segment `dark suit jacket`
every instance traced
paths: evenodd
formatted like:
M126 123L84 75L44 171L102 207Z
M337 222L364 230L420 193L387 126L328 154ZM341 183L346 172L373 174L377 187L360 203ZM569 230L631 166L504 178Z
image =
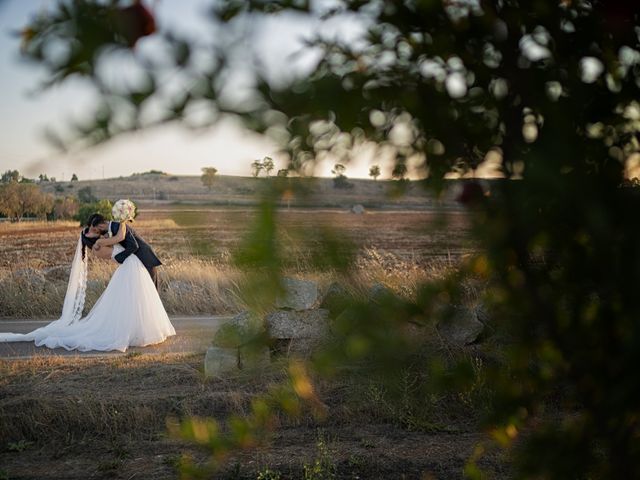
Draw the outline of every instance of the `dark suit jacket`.
M124 251L114 256L114 259L119 263L123 263L129 255L134 254L140 259L147 269L158 266L162 264L152 249L131 227L127 226L125 238L120 244L124 247ZM120 227L120 222L111 222L110 227L112 235L116 235Z

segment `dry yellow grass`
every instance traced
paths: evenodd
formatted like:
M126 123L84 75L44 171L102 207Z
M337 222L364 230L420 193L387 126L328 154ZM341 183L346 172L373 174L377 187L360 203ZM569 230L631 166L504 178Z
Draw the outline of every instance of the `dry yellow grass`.
M243 272L228 264L207 258L187 257L170 261L159 269L161 298L168 313L173 315L226 314L237 312L246 308L251 302L251 296L245 290L247 276L252 272ZM55 318L59 315L66 291L68 272L65 268L39 268L38 264L27 263L17 270L0 269L0 316L20 318ZM416 294L417 286L426 281L442 278L457 267L453 261L435 259L426 265L420 266L391 253L368 248L359 255L345 285L348 291L357 298L366 298L368 290L375 284L383 284L399 295L411 299ZM86 314L106 287L117 265L112 262L91 260L89 266L89 277L85 308ZM340 280L341 276L333 271L315 271L302 259L282 273L289 275L316 281L323 292L333 281Z
M38 230L45 229L54 230L64 228L74 229L79 228L79 222L74 220L57 220L53 221L31 221L11 222L5 221L0 223L0 232L6 233L15 232L25 232L31 230ZM172 219L167 218L161 219L152 218L150 219L134 220L132 224L137 227L161 229L162 228L176 228L178 224Z
M0 232L22 232L30 230L39 230L44 228L49 229L59 227L70 228L78 226L78 222L74 221L31 221L11 222L5 221L0 223Z
M292 211L280 211L278 232L285 274L316 280L322 289L341 276L327 266L319 266L318 259L323 257L321 241L323 232L330 228L341 238L353 245L356 260L350 272L347 287L356 297L364 297L373 284L382 283L404 297L411 299L421 281L444 276L471 247L467 244L468 219L463 215L452 213L448 227L442 229L434 212L393 212L381 211L359 215L336 211ZM154 248L163 262L159 271L161 286L160 293L169 314L228 314L245 308L251 301L246 292L245 274L232 265L231 254L248 234L256 213L251 209L176 209L142 210L134 227ZM0 316L24 318L57 318L66 290L68 271L80 230L76 222L25 222L0 225ZM117 264L91 258L86 308L90 308L105 288Z

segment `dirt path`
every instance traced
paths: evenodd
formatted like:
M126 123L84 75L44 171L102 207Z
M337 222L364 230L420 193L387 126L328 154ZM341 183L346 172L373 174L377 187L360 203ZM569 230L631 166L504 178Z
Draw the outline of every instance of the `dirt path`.
M10 343L0 342L0 359L21 359L28 358L38 355L73 355L86 357L91 356L115 356L133 352L145 354L180 353L195 353L204 352L210 344L213 334L222 323L231 318L231 316L210 316L206 317L170 317L176 331L176 336L169 338L161 344L144 347L132 347L125 353L116 351L110 352L102 352L94 351L88 352L68 351L62 348L52 349L44 347L36 347L33 342L14 342ZM53 320L32 320L0 319L0 332L27 333L47 324Z

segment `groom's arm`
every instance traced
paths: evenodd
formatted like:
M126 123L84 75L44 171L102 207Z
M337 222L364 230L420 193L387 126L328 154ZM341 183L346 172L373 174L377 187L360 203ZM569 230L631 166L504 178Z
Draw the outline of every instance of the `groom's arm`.
M125 223L121 223L113 222L118 224L116 224L114 229L116 232L114 235L108 238L99 238L95 244L98 248L102 246L112 246L125 240L127 229Z
M125 250L118 254L113 257L119 263L123 263L126 259L128 257L139 249L139 245L137 241L130 230L125 234L124 246Z

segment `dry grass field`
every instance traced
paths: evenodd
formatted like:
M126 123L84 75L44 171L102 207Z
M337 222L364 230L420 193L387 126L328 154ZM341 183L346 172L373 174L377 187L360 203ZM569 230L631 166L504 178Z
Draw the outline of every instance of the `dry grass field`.
M440 214L429 211L380 210L358 215L343 210L314 209L283 209L279 214L279 231L288 274L313 278L326 286L332 279L332 271L318 271L311 262L313 252L320 248L319 231L331 227L338 237L354 245L357 258L355 264L363 284L354 286L364 292L372 283L381 282L401 293L410 294L413 286L419 279L449 266L474 249L468 238L468 217L458 210L446 213L446 227ZM161 268L162 297L168 312L172 314L213 314L232 313L239 310L237 284L240 273L230 262L231 254L250 231L256 214L252 208L232 207L174 206L161 208L143 208L134 224L135 228L153 247L165 265ZM75 222L27 222L18 224L0 223L0 317L51 318L57 315L65 293L68 270L75 248L79 227ZM116 265L105 261L91 260L90 265L87 308L91 306L105 287Z
M203 377L201 356L156 356L126 355L117 358L43 357L17 361L0 361L0 475L4 472L6 478L35 479L176 479L181 460L186 457L197 464L206 462L207 452L167 434L166 419L184 416L203 416L221 419L233 414L246 415L253 398L284 378L287 370L282 363L275 362L258 376L243 373L223 379L208 380ZM382 479L461 478L465 462L482 436L476 429L474 411L456 407L444 397L430 399L415 419L423 422L421 427L409 426L402 405L389 404L373 381L345 376L328 382L317 378L317 392L330 410L327 419L318 424L308 412L297 418L281 417L268 445L237 452L227 459L216 479L303 478L355 478ZM504 462L494 451L483 458L481 465L496 478L506 478ZM305 477L305 467L320 465L315 477ZM281 477L264 477L269 471L279 473Z
M0 478L42 479L129 478L178 479L181 462L187 457L197 464L207 460L207 453L167 434L167 418L208 415L222 421L231 414L247 414L252 399L286 377L286 366L277 359L256 377L245 372L223 379L204 379L201 355L146 355L132 354L108 358L39 356L20 360L0 360ZM466 399L432 396L415 408L413 397L392 401L374 380L351 375L328 380L315 378L319 397L329 408L330 415L319 424L308 412L299 418L282 417L269 445L232 454L216 478L226 479L369 478L461 478L465 462L485 435L477 429L478 413ZM278 226L288 274L317 280L322 290L336 277L331 269L317 269L310 260L319 245L318 232L328 227L355 246L354 282L346 287L356 296L365 296L372 285L380 281L401 295L412 296L419 281L443 276L476 247L469 240L469 217L454 209L443 214L425 210L383 209L356 215L342 209L285 209L278 211ZM147 203L141 210L134 227L155 249L165 264L162 270L161 299L171 314L233 313L244 308L239 285L243 274L231 263L231 253L251 230L256 213L251 208L174 205L151 208ZM60 310L79 229L75 222L29 223L0 225L0 317L55 318ZM116 265L93 259L90 263L87 309L98 299ZM480 464L496 478L507 478L506 463L496 451L485 455ZM432 348L451 354L434 333Z

